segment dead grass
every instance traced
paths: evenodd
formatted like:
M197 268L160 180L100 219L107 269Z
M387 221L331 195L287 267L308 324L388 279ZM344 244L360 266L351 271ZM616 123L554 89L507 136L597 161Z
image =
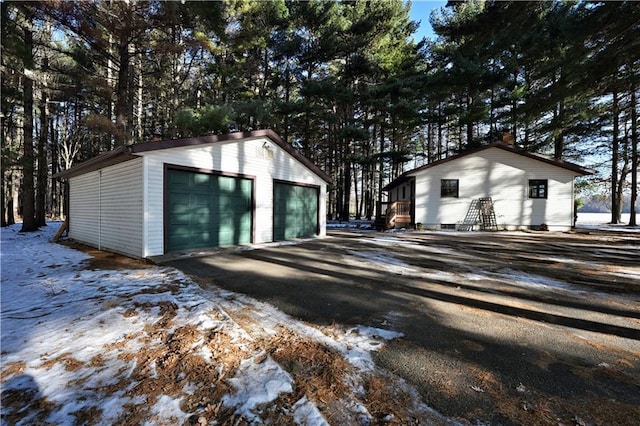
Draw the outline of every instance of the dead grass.
M1 395L2 407L2 420L8 424L15 424L24 419L26 413L33 413L33 424L40 424L44 425L46 419L50 414L55 405L40 395L37 389L29 388L27 389L10 389L2 391Z
M296 392L300 397L307 396L311 401L325 404L330 401L341 399L349 390L344 380L345 376L353 372L353 367L336 351L310 339L301 337L287 330L284 330L269 341L265 345L273 359L281 365L293 378L296 384Z
M495 373L477 368L472 368L473 373L478 383L478 388L488 395L498 414L516 424L558 425L563 424L636 424L640 414L640 407L630 402L620 401L613 398L595 397L564 398L552 397L532 389L520 392L505 388ZM603 381L603 375L609 376L615 381L628 383L630 389L637 388L637 384L631 376L611 368L597 367L575 366L570 369L578 374L596 381Z
M384 377L377 375L370 375L365 381L364 387L365 391L365 405L376 423L392 424L396 424L400 425L413 423L417 424L418 419L412 418L411 413L407 413L407 408L413 406L413 400L412 396L405 392L401 386L398 386L397 380L389 377Z
M5 378L22 374L27 364L23 361L19 361L17 362L10 362L6 364L2 370L1 376L2 378L2 382L4 382Z
M138 269L145 269L151 266L145 261L135 259L125 256L105 251L102 251L90 246L70 240L62 240L57 243L86 253L93 257L86 261L87 269L92 270L107 270Z
M126 423L140 424L152 418L150 410L160 396L165 395L175 397L182 396L181 409L188 413L198 413L193 421L218 419L218 424L236 424L239 419L232 410L226 409L221 403L222 396L230 392L231 388L225 378L232 377L243 359L248 358L248 353L237 345L230 336L223 332L214 330L202 332L193 325L182 326L169 333L178 306L168 302L160 302L156 304L146 303L136 304L136 308L146 310L159 309L160 320L145 326L142 340L150 343L135 353L122 354L121 358L128 363L135 362L135 367L129 377L123 378L114 386L118 389L124 389L134 384L125 394L132 399L146 399L145 404L129 404L126 408ZM210 360L204 358L199 348L207 348L210 354Z
M94 406L86 406L81 409L71 413L76 419L75 424L82 425L86 425L95 424L96 420L100 419L102 415L103 411L101 408Z
M516 424L557 425L559 418L546 400L540 398L530 391L519 393L511 389L507 389L500 380L493 372L479 368L473 367L471 371L477 383L474 387L475 390L485 393L489 397L497 412L503 417Z

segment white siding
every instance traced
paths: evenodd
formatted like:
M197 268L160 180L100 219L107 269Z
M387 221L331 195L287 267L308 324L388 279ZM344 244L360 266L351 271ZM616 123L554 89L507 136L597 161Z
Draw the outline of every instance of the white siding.
M163 222L164 218L163 201L164 197L163 188L163 164L159 159L149 156L144 156L144 162L145 182L146 188L145 195L144 218L146 224L145 231L146 232L145 239L146 243L144 249L145 257L164 254L164 229Z
M143 217L142 213L143 201L143 188L142 159L136 159L70 179L70 237L74 239L102 249L106 249L136 257L143 257Z
M410 181L398 186L392 190L389 194L389 201L391 202L395 201L408 200L412 199L414 195L412 192L413 189Z
M143 217L142 213L143 201L143 190L142 159L137 159L102 169L101 198L101 245L108 249L137 257L143 257Z
M164 255L163 228L164 164L190 167L204 170L248 175L254 177L255 211L254 215L255 227L254 244L273 241L273 179L320 186L319 221L321 235L325 235L326 221L326 182L268 138L257 138L244 140L210 144L202 146L174 148L141 153L145 158L147 194L145 212L147 231L147 245L144 250L145 256ZM270 148L263 150L263 144Z
M472 200L482 197L493 197L498 228L518 229L527 228L545 223L553 230L567 229L571 227L573 218L573 185L574 173L568 170L497 148L488 149L416 172L416 223L422 222L426 228L438 227L442 224L454 224L462 222ZM548 179L548 199L529 199L528 194L528 184L530 179ZM459 179L459 198L440 198L440 183L440 179Z
M99 184L99 172L94 172L74 177L69 179L69 237L75 240L83 242L96 247L99 245L99 194L98 190Z

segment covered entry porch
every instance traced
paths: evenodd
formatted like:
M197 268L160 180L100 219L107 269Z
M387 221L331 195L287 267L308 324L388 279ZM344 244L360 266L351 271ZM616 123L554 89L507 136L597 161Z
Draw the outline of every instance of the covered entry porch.
M389 202L382 202L378 203L378 212L380 212L380 217L376 219L376 229L388 229L415 228L415 207L414 200L409 199L407 200L400 200Z

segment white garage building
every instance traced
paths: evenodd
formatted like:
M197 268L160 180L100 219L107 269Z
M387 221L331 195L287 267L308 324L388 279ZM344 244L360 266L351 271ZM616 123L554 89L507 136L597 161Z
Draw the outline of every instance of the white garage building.
M69 184L68 226L69 238L103 249L141 258L194 249L267 242L325 234L326 220L326 185L332 182L329 176L269 129L221 135L162 141L123 146L73 167L57 175Z

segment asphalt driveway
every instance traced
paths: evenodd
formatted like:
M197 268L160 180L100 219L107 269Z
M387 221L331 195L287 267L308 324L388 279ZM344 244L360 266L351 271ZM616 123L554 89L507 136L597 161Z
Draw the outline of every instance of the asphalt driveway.
M289 314L313 324L369 325L404 332L404 337L389 343L376 356L377 365L406 379L418 389L426 403L443 414L467 422L486 421L496 424L568 424L581 422L634 424L640 416L640 234L624 233L563 234L557 233L386 233L347 231L331 231L328 237L289 245L264 246L253 249L229 249L212 251L205 256L193 256L164 260L166 264L180 269L204 286L214 285L268 302Z

